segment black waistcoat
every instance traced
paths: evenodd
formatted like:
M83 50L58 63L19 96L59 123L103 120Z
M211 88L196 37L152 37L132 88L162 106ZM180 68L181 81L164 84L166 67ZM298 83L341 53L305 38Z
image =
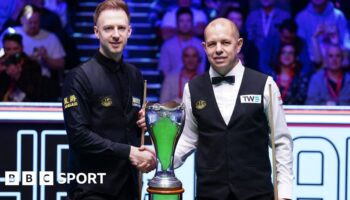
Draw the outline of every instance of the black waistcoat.
M222 117L216 102L209 75L209 72L189 82L189 86L191 97L192 112L198 124L198 143L196 157L197 189L197 197L202 198L225 199L230 193L234 193L239 199L243 199L261 194L272 192L271 175L271 170L268 152L269 131L267 118L264 112L263 99L263 94L267 76L245 67L245 69L242 82L239 91L233 114L228 125L226 125ZM242 95L260 96L260 103L242 103L243 97Z

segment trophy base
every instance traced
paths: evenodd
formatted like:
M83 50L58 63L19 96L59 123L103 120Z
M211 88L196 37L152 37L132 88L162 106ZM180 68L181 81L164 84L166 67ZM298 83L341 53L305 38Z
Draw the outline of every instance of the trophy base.
M150 200L182 200L182 194L184 191L183 187L171 189L169 188L162 189L149 187L148 186L147 190L149 193Z
M171 189L182 188L182 184L180 180L173 176L172 177L159 175L154 177L149 181L148 185L150 188L163 189Z

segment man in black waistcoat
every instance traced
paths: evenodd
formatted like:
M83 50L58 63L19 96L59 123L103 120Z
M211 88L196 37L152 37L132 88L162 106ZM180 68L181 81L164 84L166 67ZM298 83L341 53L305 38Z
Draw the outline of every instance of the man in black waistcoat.
M282 106L282 102L278 88L272 78L243 66L237 56L243 44L243 39L239 37L239 33L236 27L230 20L220 18L211 22L206 28L204 33L205 39L203 43L208 59L211 65L209 72L192 80L185 86L183 100L186 107L186 120L184 129L177 146L175 156L175 167L179 167L185 160L187 156L196 150L195 166L197 178L197 200L273 200L274 196L271 180L271 169L268 150L269 138L268 112L269 108L269 84L272 88L273 122L275 137L277 164L277 172L279 199L292 199L292 138L288 131Z
M156 163L154 152L144 147L138 147L140 143L141 128L145 128L144 117L144 112L140 111L143 100L143 77L137 68L123 61L122 52L131 33L130 17L127 5L121 0L105 0L97 6L94 16L94 32L100 43L99 51L89 60L71 71L66 78L64 86L64 97L63 101L64 117L69 143L69 173L105 173L104 177L99 175L96 183L84 183L74 182L69 185L69 198L73 200L137 200L137 169L146 172L154 168Z

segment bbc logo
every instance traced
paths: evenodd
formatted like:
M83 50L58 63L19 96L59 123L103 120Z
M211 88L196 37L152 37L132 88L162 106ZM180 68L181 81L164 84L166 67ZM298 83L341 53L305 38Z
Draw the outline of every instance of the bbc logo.
M20 177L20 173L16 171L6 171L5 174L5 185L12 186L18 186L22 181L22 185L37 185L37 177L35 172L31 171L23 171L22 173L22 177ZM42 185L53 185L53 183L54 175L52 171L42 172L41 170L39 173L39 184Z
M58 173L57 184L69 184L73 181L75 181L79 184L103 184L106 173L80 173L76 174L72 173ZM20 177L20 172L14 171L5 171L5 185L12 186L16 186L20 185L20 181L24 185L37 185L38 183L36 172L30 171L23 171ZM47 185L52 186L54 183L54 172L50 171L39 171L39 185Z

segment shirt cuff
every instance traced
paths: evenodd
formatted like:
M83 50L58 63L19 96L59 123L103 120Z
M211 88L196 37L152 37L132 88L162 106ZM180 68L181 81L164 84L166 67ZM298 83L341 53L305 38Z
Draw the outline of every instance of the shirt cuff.
M280 183L282 184L278 184L278 193L279 199L292 199L292 185L290 184L284 183Z

